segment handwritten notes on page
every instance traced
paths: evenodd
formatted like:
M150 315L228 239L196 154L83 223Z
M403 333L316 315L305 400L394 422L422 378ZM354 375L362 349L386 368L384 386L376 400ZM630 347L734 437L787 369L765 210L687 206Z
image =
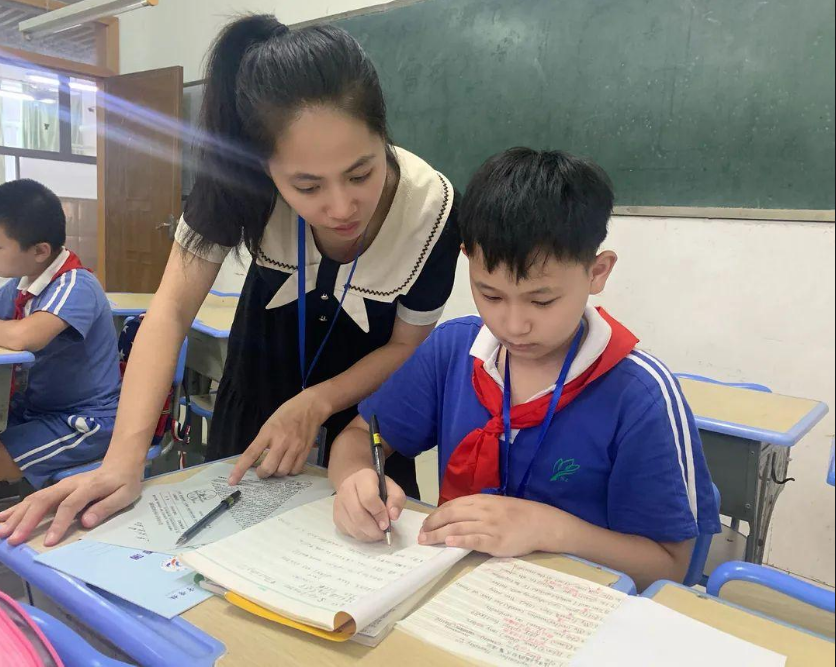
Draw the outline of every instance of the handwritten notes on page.
M134 506L86 534L82 538L129 548L172 554L190 550L226 537L302 504L328 496L333 492L327 478L308 475L280 478L259 479L254 470L249 470L236 487L230 487L226 482L233 468L231 463L218 463L187 479L176 483L155 485L144 489L141 497ZM183 532L218 505L220 501L237 489L243 491L241 500L202 531L184 548L176 548L176 542Z
M417 544L417 536L426 515L406 509L393 527L393 544L390 548L384 543L363 543L339 534L333 522L333 498L329 497L303 506L261 523L233 536L183 555L181 560L201 574L227 589L279 615L329 631L347 627L353 633L375 622L439 576L466 554L465 550L421 545Z
M451 585L416 612L398 624L397 628L427 643L480 664L507 666L567 667L575 653L600 627L625 598L625 594L588 581L515 559L491 559Z

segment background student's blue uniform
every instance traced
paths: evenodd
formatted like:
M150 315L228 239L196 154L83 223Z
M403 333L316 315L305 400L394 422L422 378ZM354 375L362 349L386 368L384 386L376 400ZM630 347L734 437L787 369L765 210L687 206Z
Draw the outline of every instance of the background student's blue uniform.
M27 315L43 310L60 318L69 326L43 349L35 353L35 362L17 372L19 387L12 400L8 429L0 435L0 439L29 482L39 489L56 470L101 458L107 449L113 429L120 388L117 342L110 306L103 290L93 274L84 269L74 269L45 284L46 280L37 279L27 289L36 295L27 305ZM13 319L14 303L20 280L11 280L0 289L0 319Z
M710 478L693 417L674 378L656 359L635 350L555 415L524 492L524 498L555 506L598 526L620 532L641 535L660 542L681 542L702 533L719 532L720 526ZM447 322L436 329L411 358L371 397L360 404L360 413L368 422L373 413L379 419L381 435L398 453L413 457L438 445L440 481L452 451L470 431L485 425L491 415L479 402L472 387L473 356L469 353L482 327L480 318L469 317ZM535 448L539 428L529 428L515 435L510 450L509 495L515 495Z

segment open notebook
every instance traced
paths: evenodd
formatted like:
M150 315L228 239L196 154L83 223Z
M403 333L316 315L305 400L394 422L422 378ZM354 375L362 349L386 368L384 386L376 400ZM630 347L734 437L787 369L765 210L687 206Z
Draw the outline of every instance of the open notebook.
M680 667L733 666L784 667L786 658L691 619L648 599L629 596L592 582L520 560L495 558L488 561L452 584L397 626L395 630L476 664L497 667L524 667L532 665L543 667Z
M366 544L341 535L333 524L333 496L300 507L251 527L239 533L180 556L181 561L227 591L225 597L234 604L261 617L335 641L344 641L361 632L371 645L401 616L420 600L422 592L466 554L467 550L419 545L416 539L426 515L406 509L393 527L391 548L384 543Z

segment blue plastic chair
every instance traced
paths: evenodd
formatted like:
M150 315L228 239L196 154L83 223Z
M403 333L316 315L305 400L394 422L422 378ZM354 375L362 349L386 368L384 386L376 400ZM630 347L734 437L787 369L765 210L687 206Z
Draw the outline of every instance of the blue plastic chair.
M682 379L687 379L732 387L747 389L767 393L772 393L772 390L764 385L753 383L724 382L704 376L694 374L682 373L674 373L675 377Z
M173 393L171 406L172 414L179 403L178 398L185 371L187 351L187 338L181 346L172 383ZM79 474L97 469L101 466L102 460L91 462L63 469L55 472L47 484L54 484L66 478ZM146 477L152 461L167 451L167 447L170 443L166 442L168 432L154 436L146 456ZM127 328L131 322L138 318L130 316L124 323Z
M179 404L191 412L199 417L207 420L211 420L213 416L213 410L207 408L193 401L188 399L185 396L180 398ZM212 395L216 394L218 392L214 391L209 393Z
M724 382L705 376L695 374L683 373L674 373L675 377L682 379L687 379L719 385L745 389L766 393L772 393L772 389L762 384L743 382ZM732 519L730 529L732 531L739 534L739 527L740 521L737 519ZM705 585L707 579L703 577L699 583Z
M20 603L20 605L44 634L52 645L66 667L130 667L127 663L106 656L98 651L85 641L81 636L64 624L42 610L26 604Z
M707 578L705 575L705 567L714 535L712 532L705 534L699 534L695 541L694 547L688 569L683 584L690 587L699 584L705 585ZM719 490L716 486L712 484L716 505L719 511L721 497Z
M762 614L823 635L832 639L834 634L834 613L836 613L836 594L833 590L822 588L784 572L779 571L760 565L739 561L731 561L721 565L710 575L706 588L709 595L722 598L722 589L732 582L738 581L756 585L779 593L801 603L795 610L787 608L785 604L769 604L767 600L761 601L750 594L738 604ZM733 602L738 601L731 593L724 597Z

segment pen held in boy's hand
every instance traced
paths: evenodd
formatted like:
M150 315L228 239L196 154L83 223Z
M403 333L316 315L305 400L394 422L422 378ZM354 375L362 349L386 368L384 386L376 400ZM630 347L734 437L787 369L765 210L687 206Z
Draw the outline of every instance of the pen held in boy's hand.
M383 445L376 416L372 414L369 427L371 449L374 467L378 476L379 488L379 495L385 507L387 503L388 497L384 467L385 456L383 449ZM391 518L388 518L388 524L384 531L386 542L388 546L392 546L391 523Z

